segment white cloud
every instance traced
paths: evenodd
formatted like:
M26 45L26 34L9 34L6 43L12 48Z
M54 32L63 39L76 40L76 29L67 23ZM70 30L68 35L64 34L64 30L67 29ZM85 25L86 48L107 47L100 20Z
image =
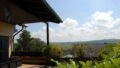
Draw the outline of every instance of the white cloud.
M113 11L106 12L102 12L98 11L93 14L91 16L90 20L81 25L78 24L77 20L70 18L65 19L63 23L59 24L60 25L56 28L60 28L58 29L60 30L50 27L50 41L53 42L59 42L74 41L78 41L93 40L105 39L116 38L120 38L120 26L119 28L120 22L120 18L115 19L111 16L113 13ZM33 32L32 35L33 37L37 37L42 39L43 40L47 39L46 38L46 31L45 27L46 29L45 25L43 28L36 32Z
M66 28L74 28L78 26L78 22L77 21L70 18L66 18L68 19L64 20L64 22L59 25L61 29L62 27L63 29Z

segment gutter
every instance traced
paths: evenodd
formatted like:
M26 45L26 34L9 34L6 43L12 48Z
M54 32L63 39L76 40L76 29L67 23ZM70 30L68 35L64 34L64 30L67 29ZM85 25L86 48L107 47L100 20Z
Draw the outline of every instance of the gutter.
M25 29L27 26L23 24L20 24L18 25L23 27L17 32L13 35L13 42L15 37L15 36ZM13 51L13 45L11 48L12 52ZM10 58L11 56L12 58L12 53L11 54Z
M17 32L13 35L13 40L14 38L14 37L22 31L27 27L27 26L23 24L18 26L22 26L22 28Z

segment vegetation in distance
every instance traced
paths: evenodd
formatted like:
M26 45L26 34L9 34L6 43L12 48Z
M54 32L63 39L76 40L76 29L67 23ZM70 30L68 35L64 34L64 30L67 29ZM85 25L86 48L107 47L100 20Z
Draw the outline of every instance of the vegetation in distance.
M40 39L39 38L35 38L31 37L30 32L26 30L24 30L20 35L18 39L15 41L17 41L14 45L14 52L42 52L42 47L43 49L46 45L46 43Z
M52 67L51 66L48 68L120 68L120 42L119 42L114 46L111 44L107 44L106 47L107 48L105 48L99 53L98 58L102 59L98 61L99 60L95 60L89 61L91 60L83 61L79 61L79 63L74 62L76 61L70 60L69 64L68 62L59 62L52 59L51 61L55 62L57 65L58 66Z
M51 44L51 46L46 46L46 43L37 38L35 38L31 37L30 33L26 30L24 30L20 35L19 39L18 37L16 44L15 42L14 51L17 52L32 52L30 51L37 52L43 52L44 56L48 56L52 58L55 57L62 57L67 54L72 54L74 58L75 57L82 58L87 57L87 53L86 55L87 52L92 52L89 54L93 54L93 52L94 52L98 49L92 50L92 48L90 48L94 46L91 46L89 49L86 49L86 45L82 44L75 44L68 46L69 45L59 46ZM58 63L57 64L57 66L52 68L120 68L120 42L116 43L118 44L106 44L106 46L102 46L105 48L102 48L100 52L96 53L98 58L101 60L92 60L82 61L78 60L79 62L80 63L76 63L76 61L72 60L69 61L71 62L58 62L54 60L51 61Z

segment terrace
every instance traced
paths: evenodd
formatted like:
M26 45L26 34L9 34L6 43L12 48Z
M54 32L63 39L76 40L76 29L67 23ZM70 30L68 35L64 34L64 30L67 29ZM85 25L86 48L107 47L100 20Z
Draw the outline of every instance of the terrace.
M62 23L62 20L50 6L47 2L46 0L0 0L0 48L0 68L17 68L15 67L22 68L47 68L48 65L56 65L56 63L55 62L57 59L58 61L58 68L60 63L60 68L64 68L63 67L67 68L70 66L73 68L83 68L81 67L89 68L93 67L100 68L119 68L120 66L120 42L119 42L116 44L110 44L104 41L104 43L102 44L81 44L79 41L69 46L63 46L63 48L55 45L50 44L49 35L49 23L52 22L57 24ZM108 35L108 37L111 36L115 31L116 36L119 36L116 30L114 31L110 29L117 25L117 28L119 23L119 18L112 18L111 13L112 15L112 12L108 12L104 13L104 12L97 11L95 14L91 15L93 19L84 24L77 26L77 21L70 19L68 19L64 22L66 23L62 25L62 27L66 27L59 31L61 32L58 31L58 33L62 34L54 37L56 38L58 37L62 39L58 41L74 41L75 39L80 40L84 39L85 36L86 39L91 39L91 40L96 38L96 40L98 36L102 38L102 35ZM24 32L25 28L27 27L26 24L30 24L32 23L45 23L46 27L46 37L47 45L42 54L40 51L39 53L37 49L36 52L30 52L29 49L22 49L20 53L19 51L15 53L13 52L14 46L14 40L16 36L17 35L21 32ZM21 28L20 30L16 31L16 25L20 26ZM25 39L23 44L23 48L25 48L24 44L26 45L25 43L30 41ZM73 12L71 15L77 16L74 11L76 10L72 9L72 13ZM40 39L34 38L32 36L33 41L39 40ZM60 55L62 55L62 49L64 49L64 57ZM87 11L85 10L84 13L88 14L90 10ZM72 8L72 7L76 9L77 8L73 7L75 5L73 5L69 7ZM104 31L104 29L106 29L102 27L108 27L106 28L108 29ZM56 59L51 62L51 58ZM105 45L109 45L107 49L105 46ZM89 35L91 31L93 31L91 35ZM68 27L65 31L63 30L67 27ZM63 7L66 7L66 3L65 4ZM82 7L82 8L86 9L86 7ZM98 6L99 1L96 2L98 2L97 4ZM78 5L76 6L80 9ZM65 33L63 34L62 32L64 31ZM107 33L106 34L107 31L111 31ZM57 34L57 32L56 33L52 32L55 34ZM65 2L67 2L68 1L63 1ZM66 35L67 37L63 36ZM91 8L91 7L92 6L88 7ZM111 5L110 8L112 8ZM69 14L70 13L66 14L69 15ZM100 53L99 54L99 55L96 54ZM107 26L112 26L110 27ZM86 30L89 29L91 30ZM99 33L94 33L97 32ZM94 35L95 37L92 36ZM86 42L89 43L91 42ZM66 22L67 20L67 24ZM70 25L70 29L69 27ZM74 29L75 27L75 31ZM102 31L103 29L103 33ZM44 53L44 57L43 55ZM67 64L66 62L67 60Z
M10 59L12 55L11 56L12 50L14 39L14 37L26 27L24 24L36 23L40 22L41 24L41 22L46 24L47 32L47 45L49 45L49 22L60 23L63 21L60 18L50 6L45 0L1 0L0 3L0 62L1 60L0 65L0 67L3 68L16 68L16 67L21 65L21 60L17 59ZM18 25L22 27L22 29L20 31L16 32L15 31L15 25Z

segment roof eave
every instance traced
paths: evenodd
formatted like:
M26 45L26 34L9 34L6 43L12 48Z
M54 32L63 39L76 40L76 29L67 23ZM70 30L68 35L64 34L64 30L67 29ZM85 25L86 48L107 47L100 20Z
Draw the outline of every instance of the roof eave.
M45 4L46 8L48 8L51 15L52 14L53 14L57 20L58 21L54 21L54 23L62 23L63 21L62 20L58 15L52 8L53 7L49 7L51 6L44 0L42 0Z
M54 22L54 23L62 23L62 19L57 15L57 13L52 9L52 7L50 7L50 5L48 4L47 1L44 0L41 0L40 2L42 2L44 6L47 10L46 12L48 12L50 16L52 17L53 19L44 20L44 19L43 20L41 18L39 18L39 16L36 16L34 13L30 13L32 15L38 18L38 19L41 20L40 22ZM39 3L39 0L35 1ZM23 8L20 8L24 10ZM35 22L38 22L38 21L35 21ZM12 0L10 0L12 2ZM13 2L14 4L15 2ZM29 13L29 11L27 11ZM16 5L17 6L17 4ZM26 23L28 23L26 22ZM14 0L13 0L14 1ZM28 0L29 1L29 0ZM24 22L25 23L25 22Z

